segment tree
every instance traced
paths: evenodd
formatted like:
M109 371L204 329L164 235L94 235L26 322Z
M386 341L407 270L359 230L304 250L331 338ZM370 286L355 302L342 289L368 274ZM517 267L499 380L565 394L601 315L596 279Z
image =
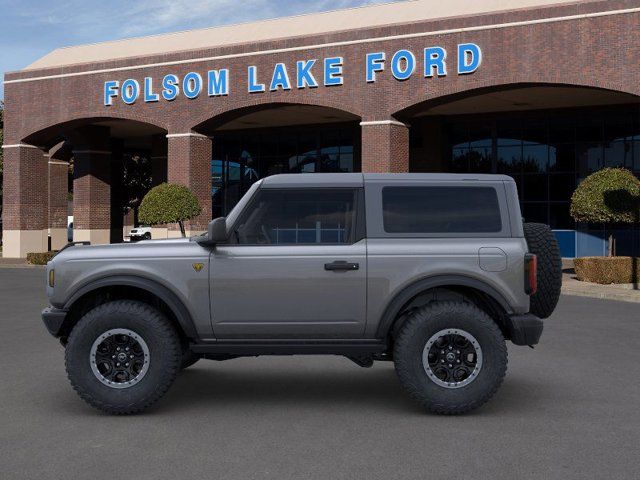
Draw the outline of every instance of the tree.
M572 195L571 204L571 215L576 221L602 224L625 223L630 224L637 223L640 215L640 181L629 170L622 168L605 168L590 175L580 184ZM609 237L609 256L615 256L615 240L612 233Z
M128 210L133 210L134 214L134 226L138 224L139 208L143 198L149 191L151 187L151 163L147 157L135 154L135 155L126 154L123 158L123 179L122 204L124 208L123 214L126 214Z
M184 238L185 236L184 222L201 214L202 210L197 198L187 187L180 185L163 183L153 188L146 194L141 203L139 210L139 219L143 224L154 225L173 223L179 223L181 233Z

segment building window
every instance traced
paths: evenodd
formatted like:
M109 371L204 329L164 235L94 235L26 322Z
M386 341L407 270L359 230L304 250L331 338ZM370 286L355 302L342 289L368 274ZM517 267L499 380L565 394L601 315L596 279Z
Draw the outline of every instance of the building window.
M358 125L349 123L339 126L332 125L328 126L247 130L221 133L215 136L213 144L212 177L212 205L214 218L227 214L256 180L272 175L284 173L349 172L359 171L359 159L356 153L359 143L360 133Z
M554 229L574 229L576 225L569 214L570 197L580 180L603 167L627 167L640 176L640 108L636 105L628 106L586 109L505 113L475 117L459 117L454 120L445 120L450 155L445 170L450 172L497 173L509 175L517 182L523 216L528 221L547 223Z

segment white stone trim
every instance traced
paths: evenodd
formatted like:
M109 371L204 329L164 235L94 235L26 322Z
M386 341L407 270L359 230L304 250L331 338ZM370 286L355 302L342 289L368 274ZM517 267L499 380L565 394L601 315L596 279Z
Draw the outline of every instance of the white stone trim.
M167 133L166 138L171 138L190 137L201 138L205 139L209 139L211 138L205 135L193 132L189 132L187 133L180 133L168 134Z
M32 145L21 143L19 144L14 144L2 145L2 149L19 148L28 148L39 149L41 148L33 145Z
M62 165L69 166L69 163L67 162L56 160L49 160L48 164L55 165Z
M381 120L379 121L364 121L360 122L360 126L366 126L387 125L393 125L405 127L409 127L409 125L395 120Z
M256 51L191 59L162 62L84 71L11 80L5 80L4 84L18 83L61 78L134 70L138 69L206 62L228 59L275 54L316 49L338 47L376 42L436 36L514 27L602 17L640 12L640 8L630 8L609 11L589 13L522 21L509 22L498 24L484 25L409 34L387 36L327 43L285 48Z

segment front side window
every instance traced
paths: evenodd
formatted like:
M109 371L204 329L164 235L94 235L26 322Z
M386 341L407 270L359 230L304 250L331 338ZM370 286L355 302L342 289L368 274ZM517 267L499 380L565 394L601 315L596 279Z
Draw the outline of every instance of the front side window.
M500 210L496 189L490 187L434 186L425 187L385 187L382 192L384 229L388 233L429 234L485 233L496 233L502 230Z
M242 214L234 229L234 239L238 244L259 245L331 244L351 244L355 236L357 189L329 189L319 188L317 189L264 189L258 192L256 197Z

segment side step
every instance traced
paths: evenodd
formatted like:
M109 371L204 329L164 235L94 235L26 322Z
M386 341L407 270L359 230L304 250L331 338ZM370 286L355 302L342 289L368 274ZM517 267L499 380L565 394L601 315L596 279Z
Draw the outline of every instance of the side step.
M257 341L247 340L221 340L211 343L195 343L190 345L190 349L196 353L204 355L209 354L243 356L272 355L340 355L358 357L383 354L388 350L387 342L381 340L369 341L309 341L292 339L285 341L277 341L261 340Z

